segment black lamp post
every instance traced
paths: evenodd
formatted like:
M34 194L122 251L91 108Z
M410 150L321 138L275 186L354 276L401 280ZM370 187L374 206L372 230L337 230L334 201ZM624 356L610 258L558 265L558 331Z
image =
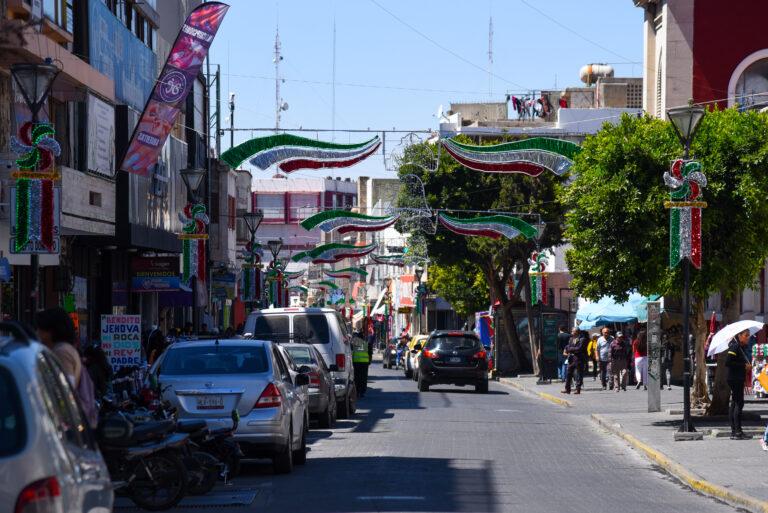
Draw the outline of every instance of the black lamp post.
M254 272L259 272L255 265L254 251L256 238L255 237L257 231L263 219L264 215L262 209L258 209L254 212L246 212L242 216L250 233L250 252L248 260L248 263L255 266L253 268ZM252 299L251 303L256 301ZM253 309L253 304L251 306Z
M31 122L34 124L38 123L38 113L45 103L50 93L54 81L60 70L47 58L45 63L41 64L33 63L21 63L11 65L10 70L13 80L31 113ZM33 318L38 308L39 300L39 255L33 252L30 256L31 272L30 319Z
M679 428L679 432L695 432L696 430L692 423L691 416L690 388L691 384L691 352L689 318L690 312L690 259L686 257L683 260L684 288L682 311L683 309L683 325L684 389L684 411L683 422ZM703 107L693 105L692 99L687 106L668 109L667 114L684 148L684 159L688 160L690 153L690 144L706 111Z
M198 196L198 191L203 179L206 174L206 170L201 168L185 168L180 170L180 174L187 189L189 199L194 203L198 203L200 200ZM197 291L197 284L198 278L195 274L192 278L191 290L192 294L192 320L194 332L198 332L199 328L199 317Z
M419 322L419 334L423 334L424 330L422 324L422 313L421 311L423 307L422 303L423 299L421 296L422 294L421 285L421 281L424 271L423 267L417 267L414 271L414 273L418 283L417 286L417 297L419 304L418 316Z
M278 274L277 279L280 280L279 272L280 272L279 266L278 257L283 245L283 241L281 237L280 239L274 239L267 242L268 247L272 256L272 260L270 266ZM273 297L272 299L276 306L280 305L280 297ZM276 287L276 291L280 288L278 287L280 286Z

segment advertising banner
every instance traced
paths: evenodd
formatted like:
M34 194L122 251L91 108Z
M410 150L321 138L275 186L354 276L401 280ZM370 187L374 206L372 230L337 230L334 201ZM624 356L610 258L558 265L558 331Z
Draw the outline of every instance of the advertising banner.
M137 293L152 292L175 292L180 290L179 261L178 257L137 257L132 260L131 266L132 270L131 287L132 291Z
M87 166L89 171L101 174L110 177L114 176L114 165L115 118L114 107L93 95L89 94L87 107L88 117L88 145Z
M119 168L125 171L146 177L157 161L160 151L172 129L181 107L191 88L226 12L230 6L219 2L208 2L199 6L190 13L180 31L146 105L138 124L134 131L127 151Z
M111 366L116 370L124 366L141 366L141 315L101 315L101 346Z

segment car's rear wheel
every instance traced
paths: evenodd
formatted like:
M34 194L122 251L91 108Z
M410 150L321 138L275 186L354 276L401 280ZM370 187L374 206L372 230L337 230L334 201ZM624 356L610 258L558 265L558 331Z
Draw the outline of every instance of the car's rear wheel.
M293 459L294 451L293 453L292 429L292 425L290 432L289 430L287 445L280 453L274 456L273 461L273 471L277 474L287 474L292 472L294 464Z
M308 419L305 419L304 425L304 429L302 431L302 436L300 446L295 452L294 450L293 459L294 463L298 465L305 465L307 457L306 444Z
M484 394L488 393L489 387L488 381L486 380L485 380L475 385L475 392L480 393Z
M419 375L417 383L418 383L418 390L421 392L425 392L429 391L429 384L425 381L421 375Z
M319 422L319 427L327 429L333 427L334 421L334 417L335 401L330 397L325 412L321 413L318 420Z
M356 390L353 384L350 384L343 400L337 403L338 410L338 414L339 418L350 418L354 415L356 408Z

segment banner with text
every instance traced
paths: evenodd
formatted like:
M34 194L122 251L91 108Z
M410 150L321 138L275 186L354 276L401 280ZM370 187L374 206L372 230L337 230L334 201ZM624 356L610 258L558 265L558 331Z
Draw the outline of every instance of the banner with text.
M116 370L125 366L141 366L141 315L101 315L101 346L112 368Z
M194 9L187 18L176 39L133 134L120 168L125 171L146 177L157 161L161 150L170 133L187 96L206 56L209 48L228 9L228 5L218 2L207 2Z

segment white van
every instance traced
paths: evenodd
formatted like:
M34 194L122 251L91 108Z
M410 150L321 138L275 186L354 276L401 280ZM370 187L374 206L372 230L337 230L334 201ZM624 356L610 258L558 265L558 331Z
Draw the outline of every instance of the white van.
M281 343L311 343L323 357L333 376L338 404L338 414L340 418L348 418L355 413L357 395L354 383L351 343L352 335L346 323L338 312L330 308L311 308L289 307L255 311L249 314L244 327L244 337Z

